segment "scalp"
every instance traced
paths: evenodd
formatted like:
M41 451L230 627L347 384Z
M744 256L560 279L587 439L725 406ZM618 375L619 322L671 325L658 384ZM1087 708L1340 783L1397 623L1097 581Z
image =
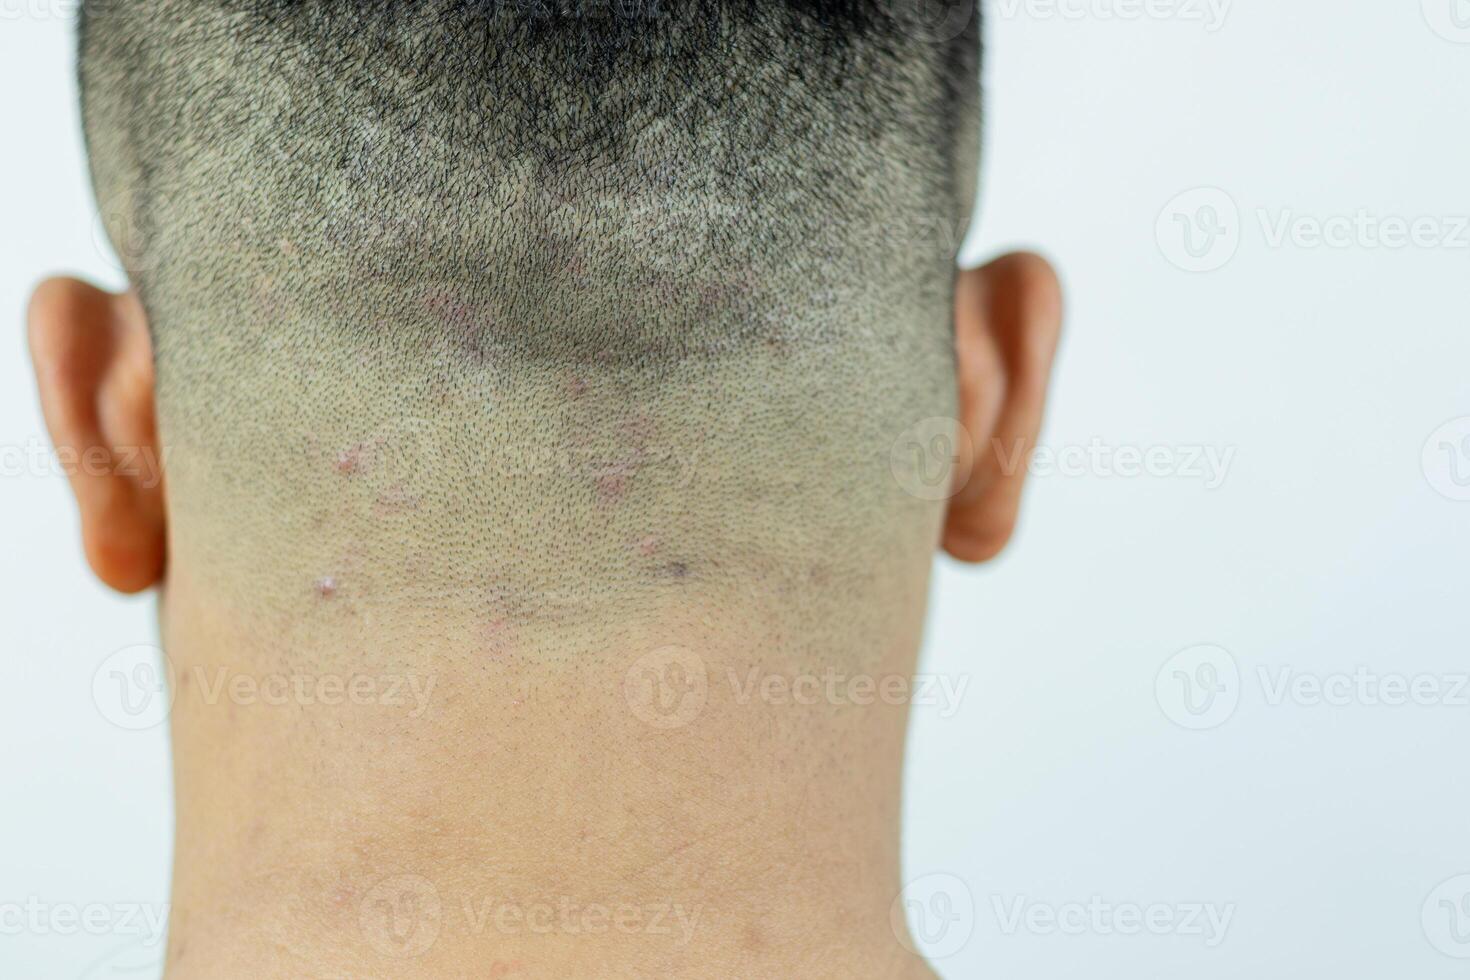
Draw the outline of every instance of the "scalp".
M974 170L959 147L974 130L974 25L941 44L913 30L895 10L869 0L661 4L639 0L577 8L523 2L307 3L300 0L166 0L162 3L92 0L83 19L82 92L103 214L129 249L140 288L160 269L189 267L202 284L213 276L200 259L274 269L296 295L362 290L410 297L395 321L408 334L446 328L413 310L452 307L461 327L503 352L580 361L629 362L718 355L753 344L823 339L821 309L881 274L897 282L953 255L958 233L935 234L930 217L964 210ZM792 307L815 310L805 332L792 334Z
M81 66L85 131L102 215L147 311L156 351L160 432L169 452L171 561L257 595L346 614L395 592L413 614L479 595L487 623L542 617L599 621L602 604L689 595L793 594L793 618L829 616L854 635L878 635L888 604L850 608L852 589L903 588L904 570L926 568L941 508L902 493L886 456L895 437L919 419L953 414L953 271L974 187L978 117L976 18L939 39L909 22L919 0L765 3L732 0L580 10L446 0L411 3L260 0L91 0L84 9Z

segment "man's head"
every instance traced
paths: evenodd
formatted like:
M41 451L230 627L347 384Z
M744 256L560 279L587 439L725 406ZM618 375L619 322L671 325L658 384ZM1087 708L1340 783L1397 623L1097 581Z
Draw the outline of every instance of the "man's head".
M1020 256L956 280L953 262L972 209L978 142L978 14L967 5L938 11L891 0L663 3L307 3L282 0L93 0L82 16L81 72L85 128L101 212L134 289L114 298L74 283L48 283L33 306L32 333L49 418L60 444L150 448L163 456L168 493L119 471L76 478L90 560L106 582L131 591L168 577L249 613L348 607L407 622L436 610L454 622L542 627L562 637L605 628L611 614L654 615L676 606L788 608L793 630L835 626L869 637L897 609L919 606L929 553L940 536L959 557L988 557L1013 523L1020 475L997 468L1035 433L1057 324L1055 285L1043 263ZM923 467L948 464L951 445L962 453L953 499ZM957 419L985 452L973 462L934 419Z
M163 581L162 636L169 668L177 815L169 964L268 975L472 975L534 961L544 975L926 975L901 922L896 827L908 690L935 544L969 560L990 556L1010 534L1060 321L1055 278L1041 259L1016 255L956 276L953 261L972 206L978 126L977 23L966 6L927 22L895 0L771 3L748 0L554 10L515 4L90 0L82 24L83 117L101 210L132 287L120 296L61 279L37 290L29 325L46 417L58 444L90 454L73 479L90 563L106 583L133 592ZM487 932L452 915L485 899L697 909L699 935ZM428 946L404 960L394 893L407 882L407 905L435 911ZM406 713L399 680L424 696Z

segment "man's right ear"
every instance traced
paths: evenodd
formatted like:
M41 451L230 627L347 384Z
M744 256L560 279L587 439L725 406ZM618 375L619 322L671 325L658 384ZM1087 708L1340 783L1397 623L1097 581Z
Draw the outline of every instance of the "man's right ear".
M960 422L969 433L974 454L973 463L959 472L968 478L951 497L942 540L944 550L961 561L980 562L994 558L1010 539L1016 525L1029 458L1038 439L1054 357L1062 324L1062 296L1057 274L1045 259L1031 253L1013 253L959 274L955 292L955 333Z
M155 424L153 359L147 321L134 293L114 294L74 279L56 278L41 283L34 292L28 312L28 335L43 411L60 462L67 473L79 509L85 553L94 572L106 585L126 593L140 592L161 581L165 569L166 541L162 469Z

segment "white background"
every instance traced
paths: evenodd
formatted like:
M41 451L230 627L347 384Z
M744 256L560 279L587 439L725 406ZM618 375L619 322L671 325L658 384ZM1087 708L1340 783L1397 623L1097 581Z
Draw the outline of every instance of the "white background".
M940 568L923 668L964 688L958 703L916 706L906 804L910 915L949 978L1450 978L1469 969L1470 913L1450 918L1470 870L1470 692L1454 690L1470 666L1470 503L1450 499L1470 477L1470 445L1430 435L1470 413L1470 232L1453 219L1470 213L1470 3L1455 1L1216 0L989 0L988 111L981 221L966 253L974 259L1019 243L1044 249L1064 271L1070 309L1043 456L1012 551L986 569ZM98 233L82 162L72 70L71 4L60 0L0 0L0 323L0 506L7 517L0 602L5 642L0 662L0 910L0 976L102 976L159 960L120 920L133 905L156 915L165 904L171 823L165 731L124 732L100 715L91 696L93 672L113 650L154 639L152 600L116 598L88 577L64 480L27 462L44 437L24 348L21 311L32 280L55 269L121 282ZM26 903L52 910L101 903L114 924L96 935L18 920ZM1377 682L1327 703L1278 690L1280 682L1356 673ZM1383 704L1381 681L1426 676L1440 704ZM1213 703L1195 686L1201 655L1222 669ZM1199 258L1185 250L1186 228L1225 231ZM1134 475L1117 451L1153 449L1153 472ZM1422 241L1394 249L1394 222L1419 220ZM1113 915L1128 904L1153 912L1155 931ZM1197 905L1230 917L1223 937L1191 909ZM1230 465L1213 473L1190 459L1207 448Z

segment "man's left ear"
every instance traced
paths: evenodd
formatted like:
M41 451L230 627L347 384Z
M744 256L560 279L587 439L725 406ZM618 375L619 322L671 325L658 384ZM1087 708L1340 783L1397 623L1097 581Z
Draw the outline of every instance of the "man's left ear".
M1028 463L1039 435L1053 361L1062 327L1062 293L1057 275L1048 261L1032 253L1012 253L958 275L955 292L955 339L960 422L970 436L973 461L956 474L963 477L950 500L942 542L945 551L960 561L981 562L994 557L1005 547L1016 525Z
M140 592L160 582L165 569L166 545L162 461L155 432L153 355L145 314L134 293L113 294L77 280L57 278L40 283L32 297L28 315L28 335L44 416L61 464L68 477L79 508L86 556L95 574L108 586L126 593Z

